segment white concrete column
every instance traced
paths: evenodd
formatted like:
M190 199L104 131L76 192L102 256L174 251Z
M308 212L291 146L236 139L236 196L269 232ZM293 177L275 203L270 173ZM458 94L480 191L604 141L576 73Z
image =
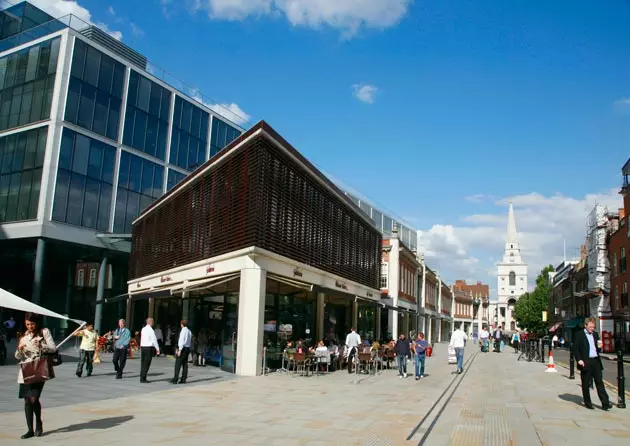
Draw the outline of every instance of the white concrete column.
M357 328L358 320L358 303L355 299L352 303L352 327L356 329L358 333L358 326Z
M396 237L397 233L395 230L394 235L390 240L389 265L389 271L388 292L392 299L394 308L398 306L399 281L400 279L400 263L399 259L400 251L399 241ZM403 327L398 327L398 311L389 311L389 326L393 339L397 339L399 336Z
M252 261L250 266L241 270L241 274L238 305L238 324L236 358L236 375L245 376L256 376L262 373L262 358L263 336L264 313L266 286L266 271L262 269Z
M432 340L432 321L431 316L427 316L426 319L427 327L426 338L430 343Z
M440 277L438 273L437 280L437 288L438 286L437 294L438 298L437 303L437 312L438 312L436 328L437 329L436 338L436 342L441 342L442 329L441 325L441 321L440 316L441 318L442 304L442 282Z

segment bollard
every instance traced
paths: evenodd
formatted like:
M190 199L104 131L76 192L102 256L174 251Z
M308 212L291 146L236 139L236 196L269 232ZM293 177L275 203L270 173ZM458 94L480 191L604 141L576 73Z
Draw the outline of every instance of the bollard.
M541 357L540 362L543 363L545 362L544 349L545 351L545 343L543 339L541 339L540 342L541 353Z
M625 375L624 370L623 351L620 345L617 351L617 359L618 375L617 379L618 383L618 400L617 407L622 409L626 409L625 398Z
M574 381L575 377L575 360L573 350L573 342L570 342L569 361L569 379Z

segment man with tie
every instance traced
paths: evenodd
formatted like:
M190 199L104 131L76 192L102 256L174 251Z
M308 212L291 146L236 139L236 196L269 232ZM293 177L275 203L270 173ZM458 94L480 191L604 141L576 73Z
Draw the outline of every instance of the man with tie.
M574 345L574 357L581 375L581 384L585 408L594 409L591 401L590 392L590 384L594 380L598 395L602 405L602 409L607 410L612 408L609 398L603 383L602 374L603 366L599 352L598 344L599 338L598 334L595 330L595 318L587 318L585 321L585 329L577 332Z
M124 319L120 319L118 323L119 328L115 331L114 336L115 343L114 346L113 362L116 374L116 379L122 379L123 371L126 363L130 340L131 340L131 332L126 328Z
M188 357L189 357L192 340L192 333L187 326L187 320L182 320L180 324L181 328L176 353L176 360L175 364L174 377L172 381L173 384L177 384L179 379L179 384L184 384L186 382L188 371ZM180 368L183 369L182 371L181 380L179 378Z
M159 356L160 352L157 338L153 329L154 320L151 318L147 318L146 324L141 331L141 339L140 343L141 355L141 360L140 383L148 383L147 376L152 360L154 352Z

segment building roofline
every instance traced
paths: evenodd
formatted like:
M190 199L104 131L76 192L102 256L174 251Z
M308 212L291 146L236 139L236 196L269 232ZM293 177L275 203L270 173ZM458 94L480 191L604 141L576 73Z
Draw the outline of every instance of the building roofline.
M207 172L217 165L222 163L243 148L248 141L260 136L264 136L286 153L292 157L315 179L330 192L348 206L354 214L381 235L371 219L366 215L331 181L268 124L263 119L237 138L195 170L187 177L151 204L133 221L134 225L146 217L164 203L170 200L182 191L189 185L194 183Z

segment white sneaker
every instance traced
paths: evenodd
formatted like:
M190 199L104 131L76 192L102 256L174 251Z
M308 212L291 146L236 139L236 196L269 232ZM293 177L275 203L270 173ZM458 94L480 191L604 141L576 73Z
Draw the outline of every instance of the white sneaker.
M420 375L421 380L423 377L424 379L424 375Z
M402 380L403 376L404 375L399 375L399 379L400 377Z
M404 378L407 378L407 373L404 373Z

